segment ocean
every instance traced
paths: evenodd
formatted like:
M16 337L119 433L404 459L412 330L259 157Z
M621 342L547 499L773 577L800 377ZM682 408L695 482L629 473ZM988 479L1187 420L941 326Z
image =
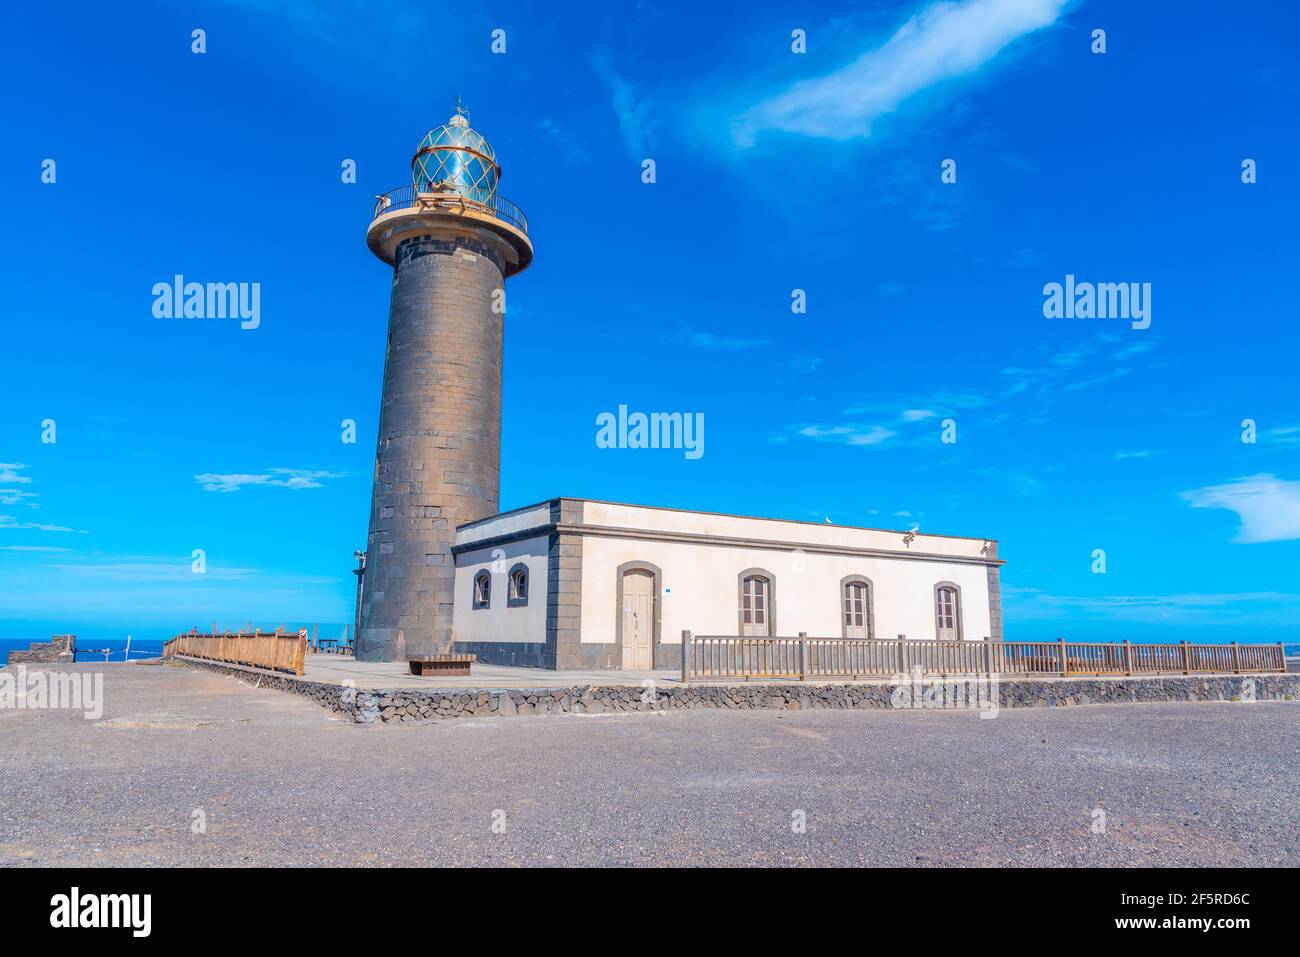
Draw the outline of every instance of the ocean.
M126 660L127 639L123 637L117 638L94 638L78 636L76 643L76 661L103 661L105 648L109 653L107 660L120 662ZM163 640L133 639L130 643L130 660L139 660L150 657L161 657ZM32 642L44 642L50 640L50 635L42 638L28 639L12 639L0 638L0 666L6 661L9 650L26 651Z

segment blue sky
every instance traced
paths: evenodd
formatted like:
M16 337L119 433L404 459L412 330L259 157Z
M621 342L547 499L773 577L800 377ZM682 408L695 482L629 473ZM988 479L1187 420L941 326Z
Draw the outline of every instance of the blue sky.
M954 4L784 2L435 5L233 1L7 8L0 12L6 218L0 469L0 637L165 635L197 623L351 620L353 549L364 546L390 273L364 246L373 195L409 182L409 158L425 131L445 121L458 93L504 165L501 193L527 210L537 253L533 267L509 283L501 508L564 495L999 539L1009 638L1295 640L1300 636L1300 418L1296 384L1297 69L1293 5L1186 4L976 0ZM706 454L596 448L594 418L618 407L705 413ZM261 283L261 324L154 319L152 286L179 273L192 280ZM1082 281L1151 283L1151 322L1045 318L1043 287L1070 274ZM357 421L356 444L341 442L342 419ZM191 53L193 29L206 30L207 53ZM806 290L807 313L791 313L793 289ZM192 550L205 550L207 574L191 573ZM791 52L793 29L806 30L807 53ZM1242 160L1256 160L1257 183L1242 183ZM940 442L943 420L956 421L957 443ZM956 160L957 182L940 182L943 160ZM356 160L356 183L341 182L343 160ZM507 31L504 55L489 48L496 28ZM1090 52L1096 28L1106 30L1106 53ZM645 158L656 161L656 183L640 180ZM1243 419L1256 421L1256 442L1242 442ZM55 160L56 182L42 183L43 160Z

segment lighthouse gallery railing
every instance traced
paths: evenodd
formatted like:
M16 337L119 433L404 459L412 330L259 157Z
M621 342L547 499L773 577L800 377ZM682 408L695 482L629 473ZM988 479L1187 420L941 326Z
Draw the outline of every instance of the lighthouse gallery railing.
M517 205L489 191L459 186L440 192L417 192L413 185L406 185L387 192L376 197L372 219L389 212L415 207L421 200L431 202L454 202L463 200L475 208L483 209L527 235L528 231L527 217Z

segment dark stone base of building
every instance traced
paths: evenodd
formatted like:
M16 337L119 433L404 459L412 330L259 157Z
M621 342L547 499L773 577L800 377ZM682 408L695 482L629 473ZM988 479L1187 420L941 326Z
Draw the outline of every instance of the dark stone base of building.
M75 635L56 635L48 642L33 642L26 651L9 651L6 664L10 665L21 664L44 663L71 662L75 660Z
M555 651L553 647L540 643L496 642L454 642L454 651L459 654L473 654L477 663L552 670L556 668Z
M551 645L539 643L494 642L454 642L454 648L457 653L474 654L477 663L517 667L527 667L550 671L583 670L620 670L622 660L622 647L614 643L584 646L591 649L591 653L580 655L572 654L558 655ZM681 645L658 645L654 650L654 669L681 669Z
M428 721L464 717L645 712L689 708L809 710L817 708L845 710L957 710L939 705L943 693L930 700L907 683L839 684L754 684L670 685L654 688L629 685L490 689L364 690L311 681L240 666L177 657L177 662L257 680L259 686L302 695L356 723ZM1112 679L1011 679L996 683L1000 708L1052 707L1099 704L1206 701L1300 701L1300 673L1232 676L1179 676ZM921 683L940 689L955 683L951 680ZM962 710L979 710L973 703Z

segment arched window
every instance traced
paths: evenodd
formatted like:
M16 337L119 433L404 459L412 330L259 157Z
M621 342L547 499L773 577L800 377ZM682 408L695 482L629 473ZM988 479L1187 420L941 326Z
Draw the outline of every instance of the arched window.
M872 585L869 579L859 575L850 575L841 580L841 608L842 636L846 638L874 639L874 617L872 603Z
M940 582L935 587L936 638L943 640L955 640L962 638L960 588L952 582Z
M765 637L775 634L775 600L773 584L773 578L769 572L761 569L749 569L739 574L740 596L739 628L741 635Z
M475 576L473 585L472 608L477 609L484 609L490 607L491 578L488 570L481 570Z
M528 599L528 567L523 563L517 563L510 570L508 576L507 607L515 607L527 605Z

